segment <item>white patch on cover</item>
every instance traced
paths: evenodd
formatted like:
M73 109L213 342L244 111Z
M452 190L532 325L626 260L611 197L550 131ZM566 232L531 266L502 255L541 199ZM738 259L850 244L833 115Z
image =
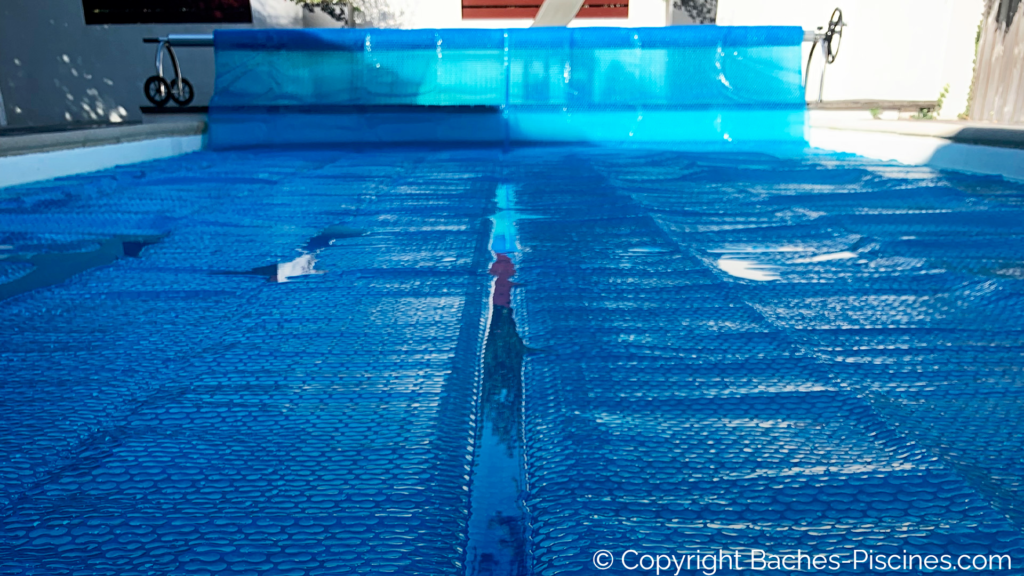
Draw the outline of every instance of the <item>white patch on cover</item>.
M305 254L292 261L284 263L279 263L277 267L277 282L287 282L289 278L324 273L313 269L317 260L313 254Z
M858 254L848 251L844 251L840 252L817 255L812 257L795 260L792 262L797 263L813 263L856 258Z
M781 279L779 275L775 273L774 268L760 264L754 261L729 258L721 258L715 263L720 269L730 275L735 277L758 281L769 281Z

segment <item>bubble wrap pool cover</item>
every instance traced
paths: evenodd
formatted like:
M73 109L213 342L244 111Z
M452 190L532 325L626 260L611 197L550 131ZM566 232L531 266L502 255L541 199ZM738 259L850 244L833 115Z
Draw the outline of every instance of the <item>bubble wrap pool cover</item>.
M443 154L278 153L255 155L205 153L23 188L0 204L0 243L22 253L83 249L80 243L112 234L170 234L136 259L126 258L58 285L0 302L0 404L0 574L289 574L346 573L460 574L468 501L466 486L471 453L473 405L490 278L487 223L494 192L488 173L496 154L467 155L449 163ZM318 254L319 273L276 284L258 276L226 273L292 260L312 236L339 222L367 233L338 241Z
M737 27L693 26L660 28L552 28L493 30L224 30L215 32L217 79L210 117L210 143L217 148L296 144L365 142L634 142L653 141L722 142L803 141L804 100L801 79L801 45L804 31L797 27Z
M734 547L819 552L1004 553L1024 559L1024 418L1021 375L1024 316L1024 188L996 179L961 176L832 156L700 155L660 150L547 148L512 150L271 151L203 153L5 191L0 207L0 243L7 254L78 253L113 235L167 235L141 253L0 303L0 574L463 574L475 416L491 282L488 246L496 187L514 191L518 222L512 309L528 352L523 373L530 568L535 575L592 573L591 555L599 549L665 552ZM327 228L358 229L317 252L316 273L279 284L245 271L292 260ZM24 264L4 270L1 282L24 274Z

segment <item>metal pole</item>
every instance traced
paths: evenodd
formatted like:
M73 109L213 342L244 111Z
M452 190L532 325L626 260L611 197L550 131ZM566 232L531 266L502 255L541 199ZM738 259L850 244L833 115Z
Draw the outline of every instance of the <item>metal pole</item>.
M816 48L818 45L818 39L812 35L811 42L811 46L805 68L804 74L802 80L802 84L804 88L804 96L806 99L806 90L809 79L810 70ZM806 31L805 36L806 38Z
M168 34L167 39L168 43L175 46L180 46L208 47L214 45L212 34Z
M168 43L166 47L172 63L175 73L178 92L178 97L183 98L182 76L179 64L172 46Z
M2 91L0 91L0 127L4 127L8 124L5 110L5 106L2 94Z
M823 58L823 63L820 77L819 88L819 92L817 98L817 103L821 103L823 99L823 91L825 80L825 75L828 65L828 47L823 38L820 45Z
M166 40L160 40L157 48L156 55L156 68L157 76L163 78L163 62L164 48L166 44Z

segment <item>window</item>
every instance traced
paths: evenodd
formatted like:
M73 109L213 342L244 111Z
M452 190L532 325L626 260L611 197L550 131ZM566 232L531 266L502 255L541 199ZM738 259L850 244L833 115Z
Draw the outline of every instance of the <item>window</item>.
M83 4L86 24L184 23L252 23L252 14L249 0L83 0Z
M462 0L462 19L497 19L534 18L544 0ZM629 0L587 0L577 14L577 18L628 18L628 8Z

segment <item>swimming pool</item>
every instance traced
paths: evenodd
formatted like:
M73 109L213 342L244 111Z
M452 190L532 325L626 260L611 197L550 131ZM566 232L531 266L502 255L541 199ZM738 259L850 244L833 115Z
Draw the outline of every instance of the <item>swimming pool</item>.
M793 574L780 555L824 558L831 575L876 572L930 555L985 562L979 573L1005 573L994 562L1024 562L1021 353L1024 346L1024 186L996 178L937 171L804 148L788 127L768 122L728 147L713 120L701 126L719 143L527 144L505 132L544 125L517 114L558 109L519 107L462 111L495 130L482 142L342 146L311 143L329 133L306 108L291 146L214 150L4 190L0 205L0 569L2 574L588 574L596 572L729 573L740 563L749 573ZM250 110L228 110L226 137L253 137ZM347 107L330 133L369 121ZM789 107L770 104L772 118L788 118ZM618 125L593 129L632 138ZM717 45L701 53L722 61Z
M469 542L470 498L490 485L501 500L501 479L473 478L473 465L487 405L513 417L493 427L489 451L504 447L522 455L524 481L506 529L520 512L529 520L518 541L494 537L521 573L590 573L595 550L663 552L750 548L849 555L855 547L876 553L1021 554L1021 320L1024 188L997 179L945 174L829 154L784 160L764 154L699 154L674 151L538 147L511 150L426 149L208 152L20 188L0 206L5 279L25 271L27 255L84 253L111 238L149 237L153 243L56 284L3 300L3 523L0 558L5 573L460 573L510 559ZM507 399L514 381L482 396L488 326L496 325L489 303L509 310L524 347L519 356L499 347L503 362L522 362L519 411ZM517 233L509 300L492 293L491 220L499 187L513 197Z

